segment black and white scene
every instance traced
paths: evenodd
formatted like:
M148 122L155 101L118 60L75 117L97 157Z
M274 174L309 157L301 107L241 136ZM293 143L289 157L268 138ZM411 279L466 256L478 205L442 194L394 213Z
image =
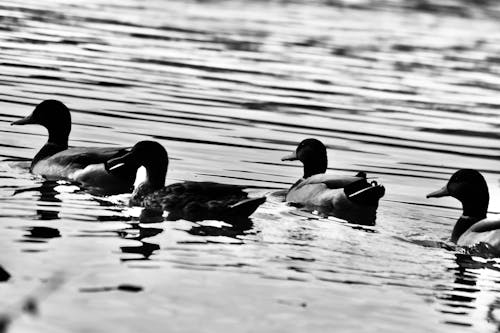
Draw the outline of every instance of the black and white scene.
M324 333L414 333L500 333L500 1L489 0L1 0L0 13L0 333L154 333L158 332L197 333Z

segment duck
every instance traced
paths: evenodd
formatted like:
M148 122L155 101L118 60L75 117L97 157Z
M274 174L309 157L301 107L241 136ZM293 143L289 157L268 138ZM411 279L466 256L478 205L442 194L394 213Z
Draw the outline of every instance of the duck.
M437 198L450 196L460 201L462 205L462 214L458 219L452 231L450 240L459 246L466 247L471 247L481 244L486 245L493 250L500 251L500 218L487 218L487 212L489 204L489 192L487 183L481 173L473 169L460 169L453 174L445 186L438 190L427 194L427 198Z
M314 138L307 138L300 142L295 151L288 155L283 157L281 161L300 161L303 165L303 177L293 184L286 194L285 201L296 206L301 206L311 210L315 210L324 215L329 215L358 224L375 225L376 213L380 199L385 195L385 187L374 181L369 183L365 172L359 172L354 176L338 176L326 174L328 163L326 146L319 140Z
M50 180L56 180L65 179L77 182L87 187L100 190L109 194L130 192L132 189L137 170L123 168L119 171L111 172L106 166L105 161L123 155L130 151L130 147L111 148L107 147L88 147L68 148L68 140L71 129L71 117L70 110L61 101L49 99L38 104L30 115L11 123L11 125L26 125L33 124L40 125L46 128L48 132L48 140L33 158L30 167L30 172Z
M266 201L266 197L250 198L243 186L210 182L185 181L165 186L166 176L169 163L168 152L159 142L146 140L139 142L133 146L130 152L122 156L107 161L108 168L113 171L123 168L137 168L141 166L145 168L145 177L143 181L137 182L129 201L129 205L143 207L153 210L168 211L167 220L174 220L183 219L191 221L216 220L231 222L247 219L260 205Z

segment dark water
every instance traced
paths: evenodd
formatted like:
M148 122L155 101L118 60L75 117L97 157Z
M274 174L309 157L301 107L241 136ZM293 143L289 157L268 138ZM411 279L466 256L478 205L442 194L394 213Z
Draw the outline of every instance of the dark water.
M219 1L11 1L0 3L0 130L2 141L0 169L0 263L11 275L9 280L0 284L0 310L4 313L22 313L10 326L12 332L158 332L270 331L435 332L496 332L500 324L500 261L468 256L446 243L459 212L455 200L425 200L425 194L442 186L455 169L467 167L482 170L490 186L492 214L499 211L500 103L500 27L495 10L478 1L472 8L451 0L434 7L423 1L391 2L351 1L347 2ZM253 193L270 195L268 201L254 215L250 227L234 228L219 222L187 222L139 223L137 210L126 208L126 196L97 198L65 183L48 183L28 173L28 162L47 138L44 129L35 126L9 127L10 122L29 113L37 103L46 98L60 99L72 109L74 122L69 144L76 146L131 145L142 139L156 139L168 149L171 158L168 180L208 180L254 186ZM300 166L279 159L305 137L318 137L328 145L330 173L351 174L363 169L387 187L375 227L361 227L318 217L286 206L274 191L285 189L301 175ZM38 301L29 312L18 310L31 296Z

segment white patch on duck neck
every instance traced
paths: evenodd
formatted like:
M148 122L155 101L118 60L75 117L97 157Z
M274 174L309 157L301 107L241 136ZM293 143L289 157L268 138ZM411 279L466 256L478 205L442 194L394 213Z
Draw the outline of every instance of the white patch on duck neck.
M140 205L143 198L154 191L148 179L147 172L145 167L141 166L137 171L135 180L134 185L134 189L131 196L130 203L133 205Z
M134 184L134 188L137 188L140 184L145 183L148 181L147 176L146 168L142 166L137 169L136 176Z

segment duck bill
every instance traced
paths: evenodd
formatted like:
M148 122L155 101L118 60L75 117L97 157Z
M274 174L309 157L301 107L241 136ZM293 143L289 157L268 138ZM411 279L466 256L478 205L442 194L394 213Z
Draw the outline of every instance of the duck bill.
M116 172L122 169L126 166L130 164L132 162L132 158L131 153L127 153L127 154L121 156L113 159L108 160L105 164L105 169L109 172Z
M30 115L26 117L18 120L11 123L11 125L21 125L32 124L36 124L38 123L34 120L33 115Z
M293 161L298 160L298 158L296 152L294 152L281 158L282 161Z
M430 193L425 197L430 198L437 198L441 197L450 196L450 194L447 187L448 186L444 186L444 187L436 191Z

